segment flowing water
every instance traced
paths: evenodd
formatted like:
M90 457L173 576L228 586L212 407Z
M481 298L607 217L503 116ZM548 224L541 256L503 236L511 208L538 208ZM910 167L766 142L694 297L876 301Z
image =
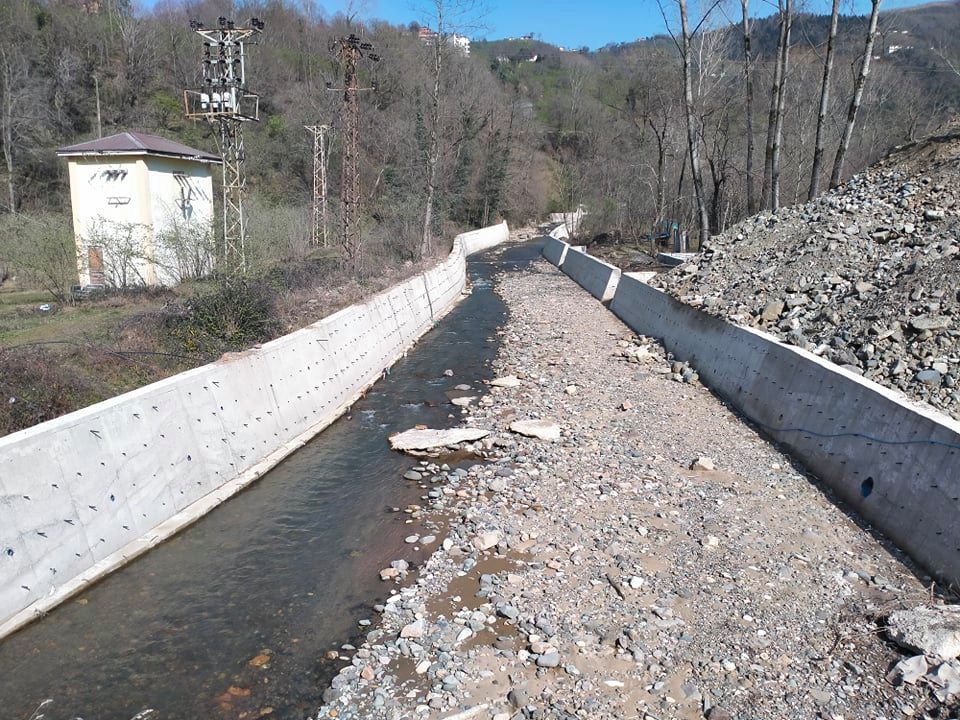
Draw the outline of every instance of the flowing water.
M389 450L388 435L420 423L442 428L456 424L459 412L443 393L461 382L479 387L497 350L496 331L506 318L505 306L493 291L492 275L498 270L524 266L540 253L540 242L483 253L467 264L474 291L336 423L257 482L180 534L0 643L0 719L27 720L44 700L53 700L42 709L46 720L128 720L148 708L152 719L306 718L319 706L322 690L338 666L324 654L357 636L360 618L376 619L371 605L383 599L390 588L378 580L378 571L399 557L419 560L402 541L409 532L403 515L390 509L420 502L421 488L400 478L412 459Z

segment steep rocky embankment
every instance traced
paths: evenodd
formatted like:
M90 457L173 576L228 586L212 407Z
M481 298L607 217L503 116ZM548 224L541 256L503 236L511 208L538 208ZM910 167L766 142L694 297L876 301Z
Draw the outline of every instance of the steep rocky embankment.
M960 418L960 164L960 132L953 132L902 148L817 201L752 217L713 239L695 259L651 282L683 301L743 325L756 326L784 340Z

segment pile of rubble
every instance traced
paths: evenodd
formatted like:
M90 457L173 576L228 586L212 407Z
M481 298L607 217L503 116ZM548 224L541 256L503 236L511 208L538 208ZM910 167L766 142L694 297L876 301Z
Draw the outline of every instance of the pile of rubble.
M960 133L952 133L901 148L843 186L809 203L751 217L722 235L715 236L694 259L650 282L681 300L739 324L759 328L877 382L896 389L960 418L960 204Z

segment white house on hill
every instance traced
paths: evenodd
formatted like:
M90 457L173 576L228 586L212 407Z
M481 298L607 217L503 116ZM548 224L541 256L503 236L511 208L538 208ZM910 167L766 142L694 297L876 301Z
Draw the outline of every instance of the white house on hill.
M141 285L173 285L186 278L200 276L211 271L214 255L212 165L222 162L218 156L157 136L134 132L125 132L107 137L61 148L57 155L67 158L80 282L81 286L131 287Z

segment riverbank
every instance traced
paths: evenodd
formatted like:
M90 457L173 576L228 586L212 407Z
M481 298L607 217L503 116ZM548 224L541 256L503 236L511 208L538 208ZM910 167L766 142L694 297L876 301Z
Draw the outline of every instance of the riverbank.
M531 271L504 275L497 286L511 313L493 373L520 378L517 387L496 388L466 414L466 424L494 431L474 446L490 460L461 474L424 467L426 513L411 512L411 538L430 532L419 527L448 516L447 534L412 586L396 589L363 646L341 653L350 663L333 682L317 717L524 717L657 718L910 717L939 706L924 687L888 684L886 674L902 656L879 632L881 620L894 610L930 601L929 579L843 510L826 488L804 474L698 384L691 369L671 366L656 343L636 338L620 321L553 267L540 260ZM555 422L562 431L556 443L518 435L508 429L514 421L532 417Z

